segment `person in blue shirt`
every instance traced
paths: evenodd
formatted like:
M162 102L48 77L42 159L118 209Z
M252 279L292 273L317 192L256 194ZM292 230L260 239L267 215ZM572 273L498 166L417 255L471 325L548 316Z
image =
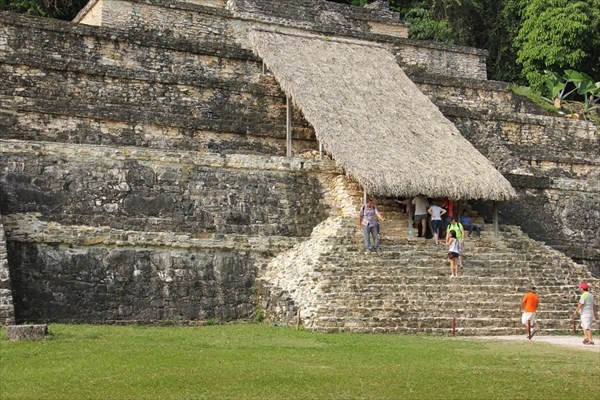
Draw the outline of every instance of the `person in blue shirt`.
M481 231L482 229L480 225L472 223L472 222L471 218L467 215L467 210L463 210L460 217L460 221L465 231L468 231L468 237L470 237L473 231L476 231L478 237L481 237Z

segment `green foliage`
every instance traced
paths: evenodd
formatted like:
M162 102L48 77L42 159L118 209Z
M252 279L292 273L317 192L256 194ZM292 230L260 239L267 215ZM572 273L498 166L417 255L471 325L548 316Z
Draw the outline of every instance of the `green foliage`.
M43 16L66 20L70 20L74 18L78 11L82 9L89 0L0 0L0 10L5 11L10 11L38 16Z
M255 313L254 320L257 323L263 323L266 317L265 313L263 310L257 309Z
M560 109L563 101L570 95L578 89L572 85L571 86L570 90L567 90L569 81L563 76L561 76L551 71L546 70L544 73L543 82L544 94L550 98L542 98L553 104L555 108Z
M600 82L595 82L590 76L585 73L569 69L564 71L563 76L551 71L545 71L543 76L542 95L540 98L553 105L556 110L563 110L569 113L570 117L578 118L582 115L584 119L597 123L598 119L596 110L600 109Z
M48 326L53 335L52 340L29 342L10 342L3 337L0 341L0 383L2 398L19 399L294 399L438 399L448 398L481 399L576 399L583 393L598 393L600 389L600 369L596 368L599 353L525 340L512 342L418 335L340 334L322 334L261 324L228 325L195 327L171 327L64 325L53 325Z
M600 32L595 32L590 29L598 24L593 21L593 7L598 5L598 0L579 1L565 0L531 0L524 10L523 23L515 40L515 45L519 48L517 62L522 65L524 75L531 86L539 91L542 87L544 78L543 70L563 70L569 68L577 68L583 64L588 54L589 43L597 42Z
M436 20L441 21L446 21L452 32L453 42L463 45L479 47L479 40L483 26L482 11L485 0L430 0L431 5L431 9Z
M42 16L46 16L45 8L39 0L0 0L0 11L10 11L19 13L23 13L31 15Z
M600 82L596 82L588 75L584 73L572 70L566 70L564 77L565 81L574 85L578 95L582 97L584 106L582 111L585 119L592 112L600 107L597 103L600 99Z
M445 43L448 44L453 44L452 31L447 22L443 20L438 20L434 19L432 11L421 8L414 8L407 12L405 18L410 23L409 32L409 37L418 40L427 40Z
M518 84L525 84L526 82L522 75L521 68L516 62L517 54L517 50L513 44L521 26L522 0L503 0L497 1L491 0L487 0L483 12L485 16L483 20L484 25L483 32L480 37L479 47L487 50L489 54L487 62L488 73L489 79L511 82Z
M554 113L558 113L558 111L548 100L543 98L539 93L533 91L530 87L526 86L514 85L510 85L512 92L518 95L523 96L527 98L533 102L546 111Z

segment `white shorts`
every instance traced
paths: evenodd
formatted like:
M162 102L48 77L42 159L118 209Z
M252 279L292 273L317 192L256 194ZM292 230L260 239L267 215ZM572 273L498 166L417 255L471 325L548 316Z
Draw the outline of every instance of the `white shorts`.
M588 330L592 329L592 319L593 321L592 315L581 315L581 325L582 329Z
M523 312L521 320L523 325L527 324L528 320L529 322L530 320L532 327L534 323L536 318L536 313L534 312Z

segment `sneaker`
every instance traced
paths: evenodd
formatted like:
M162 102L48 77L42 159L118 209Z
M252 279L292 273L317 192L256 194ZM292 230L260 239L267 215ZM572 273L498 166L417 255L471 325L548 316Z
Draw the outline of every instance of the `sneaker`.
M536 332L537 331L533 328L531 328L530 336L529 337L530 339L533 338Z

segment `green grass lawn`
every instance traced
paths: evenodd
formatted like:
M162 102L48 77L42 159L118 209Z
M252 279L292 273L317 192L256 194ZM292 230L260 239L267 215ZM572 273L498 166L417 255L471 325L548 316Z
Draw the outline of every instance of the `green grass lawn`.
M49 325L51 337L43 341L15 342L8 341L4 330L0 331L0 399L433 399L569 399L592 398L600 393L600 357L598 353L534 342L479 341L465 338L407 335L351 334L321 334L265 325L250 324L196 327L93 326L89 325Z

